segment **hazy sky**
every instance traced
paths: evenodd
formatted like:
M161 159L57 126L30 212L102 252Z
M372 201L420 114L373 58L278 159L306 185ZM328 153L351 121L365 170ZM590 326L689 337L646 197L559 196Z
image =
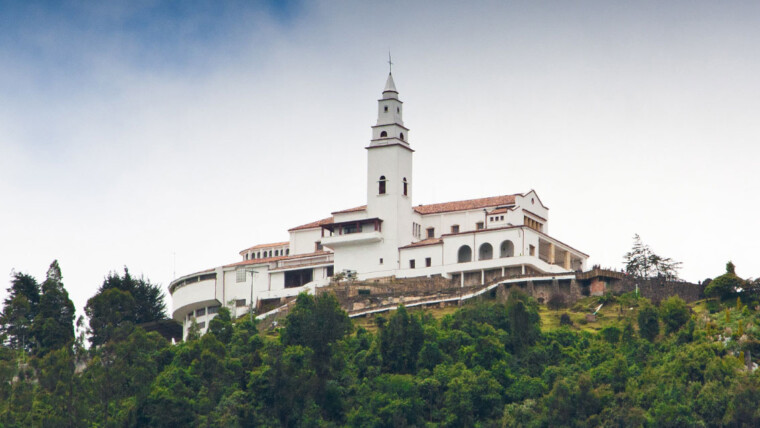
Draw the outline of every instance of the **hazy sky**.
M165 287L176 276L241 260L237 252L254 244L288 240L287 229L365 202L366 147L387 73L387 50L393 51L395 81L405 105L405 120L415 152L415 205L536 190L550 210L550 234L591 255L590 264L619 268L636 232L658 253L683 262L682 277L693 282L721 274L728 259L734 260L739 276L760 276L760 172L760 2L564 2L337 2L214 2L186 1L74 2L0 2L0 297L4 298L13 268L43 278L49 263L58 258L66 287L80 312L109 271L128 268Z

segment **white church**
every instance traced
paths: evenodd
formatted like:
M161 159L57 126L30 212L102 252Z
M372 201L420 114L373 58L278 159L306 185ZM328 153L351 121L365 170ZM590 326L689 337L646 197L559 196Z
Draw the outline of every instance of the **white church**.
M440 276L462 286L485 284L499 278L531 274L561 274L584 269L588 255L550 236L548 228L548 210L535 191L476 199L415 206L412 202L414 188L413 169L413 150L409 142L409 130L403 124L403 105L390 72L378 106L378 117L367 152L366 205L335 211L331 216L289 229L289 241L256 245L240 251L241 261L183 276L173 281L169 287L173 305L172 317L184 325L184 335L194 318L203 332L222 305L230 307L235 317L307 291L330 284L334 275L355 277L359 280Z

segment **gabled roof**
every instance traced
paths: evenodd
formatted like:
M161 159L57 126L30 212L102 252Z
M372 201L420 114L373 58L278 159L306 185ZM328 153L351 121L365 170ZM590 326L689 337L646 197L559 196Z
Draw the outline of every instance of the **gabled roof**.
M285 256L281 256L247 260L242 261L222 266L225 268L241 266L249 265L268 264L266 263L282 260L288 260L312 257L324 254L330 254L330 251L318 251L310 253L293 255Z
M440 238L428 238L399 248L402 248L400 249L418 247L432 245L440 244L444 241Z
M336 214L349 213L354 212L365 211L367 207L367 205L363 205L361 206L360 206L343 210L332 212L332 214Z
M289 241L285 241L287 242L283 242L264 244L260 244L240 251L239 253L244 253L248 251L265 248L272 248L287 245L289 245Z
M506 205L510 205L514 204L516 195L505 195L475 199L426 205L420 205L413 208L415 212L424 215L448 212L469 210Z
M287 231L293 231L309 229L313 228L317 228L327 224L330 224L334 222L333 216L316 221L299 226L290 229Z

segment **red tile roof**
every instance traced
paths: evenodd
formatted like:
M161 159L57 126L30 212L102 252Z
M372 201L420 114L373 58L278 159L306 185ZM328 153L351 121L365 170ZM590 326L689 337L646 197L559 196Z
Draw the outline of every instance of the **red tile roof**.
M434 245L442 243L442 239L440 238L428 238L399 248L410 248L430 245Z
M316 256L318 255L327 254L331 253L328 251L319 251L315 252L303 254L285 256L281 256L248 260L241 261L223 266L224 267L231 267L248 265L255 264L262 264L281 260L292 259L296 259Z
M475 199L426 205L420 205L413 208L417 213L424 215L456 211L470 210L505 205L510 205L514 204L516 195L505 195Z
M368 205L364 205L356 207L339 211L332 212L332 214L338 214L355 212L362 211L366 210L367 206Z
M241 254L251 250L259 249L264 248L270 248L282 246L287 245L289 245L289 241L285 241L287 242L283 242L264 244L260 244L240 251Z
M316 221L299 226L289 229L288 232L292 231L308 229L320 227L327 224L331 224L334 222L334 218L332 216L327 218Z

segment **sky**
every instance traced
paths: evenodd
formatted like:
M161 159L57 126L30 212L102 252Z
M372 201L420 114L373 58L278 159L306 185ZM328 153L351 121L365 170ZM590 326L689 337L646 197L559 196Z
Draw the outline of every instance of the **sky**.
M756 165L760 154L760 3L699 1L643 2L584 1L466 2L242 1L0 2L0 298L4 298L13 272L26 272L42 280L51 261L59 260L65 285L80 314L109 272L128 270L166 288L175 277L241 260L238 251L256 244L288 240L287 229L365 203L366 150L392 52L394 79L405 106L405 121L414 150L414 205L536 191L550 210L549 234L592 256L588 263L619 269L636 233L658 254L683 262L681 278L694 282L720 275L730 259L741 277L760 277L760 176Z

